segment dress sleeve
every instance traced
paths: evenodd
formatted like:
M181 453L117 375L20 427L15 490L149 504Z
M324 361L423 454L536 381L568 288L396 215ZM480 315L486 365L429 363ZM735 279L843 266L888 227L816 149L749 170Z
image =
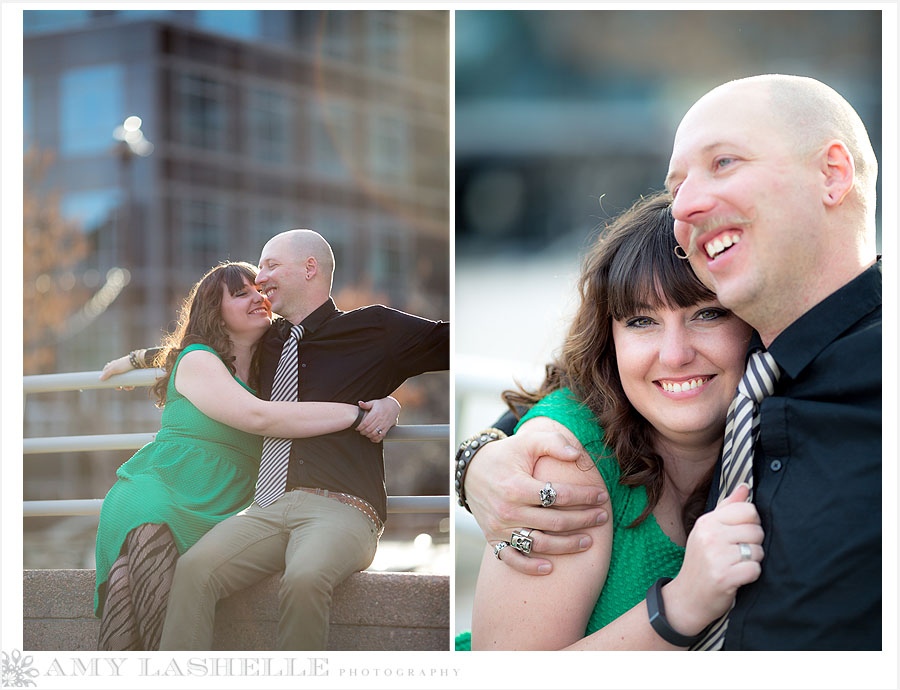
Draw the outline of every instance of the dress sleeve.
M622 488L619 484L620 468L612 452L604 443L604 431L589 408L568 389L564 388L547 395L529 410L516 427L516 431L526 421L535 417L546 417L558 422L570 430L589 454L604 480L611 497L615 499L617 491Z

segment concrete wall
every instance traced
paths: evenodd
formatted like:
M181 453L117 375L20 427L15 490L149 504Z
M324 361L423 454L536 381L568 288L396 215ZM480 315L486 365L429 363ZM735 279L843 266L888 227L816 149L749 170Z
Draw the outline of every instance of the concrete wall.
M449 630L449 580L447 576L400 573L361 572L355 574L335 590L328 644L328 650L448 650L450 642ZM24 626L23 645L25 650L95 650L100 622L93 614L94 570L25 570L23 612ZM213 650L273 650L275 645L278 612L277 595L278 575L273 575L254 586L218 602Z

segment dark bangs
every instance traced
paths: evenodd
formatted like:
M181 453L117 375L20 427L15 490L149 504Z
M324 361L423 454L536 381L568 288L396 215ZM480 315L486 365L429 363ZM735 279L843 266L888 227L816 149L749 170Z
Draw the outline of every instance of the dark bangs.
M669 204L653 204L636 213L628 213L628 221L613 230L613 234L619 234L618 246L610 261L607 285L608 310L613 319L620 320L634 315L648 308L683 308L715 298L715 294L700 282L691 268L688 260L679 259L675 253L677 242L674 235L674 222Z
M244 287L244 280L250 281L251 286L255 284L257 273L256 269L248 263L240 262L235 262L227 265L221 269L221 273L220 284L224 283L232 296Z

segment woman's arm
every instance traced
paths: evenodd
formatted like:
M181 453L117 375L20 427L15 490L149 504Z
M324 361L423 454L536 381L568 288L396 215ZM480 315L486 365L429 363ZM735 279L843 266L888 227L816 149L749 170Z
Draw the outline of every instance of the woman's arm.
M584 530L593 539L593 545L586 552L554 556L552 573L543 577L533 577L508 567L493 555L493 544L489 544L485 551L477 583L473 613L472 648L486 650L561 649L582 639L589 618L606 578L612 543L612 525L608 523ZM548 480L590 487L597 493L606 489L605 483L594 465L587 469L586 455L582 453L582 460L576 463L561 461L543 455L535 466L535 476L543 482ZM581 445L562 424L545 417L538 417L524 423L516 435L535 432L551 432L562 433L570 445L581 451ZM501 552L501 559L522 556L508 547ZM496 446L504 442L498 441L489 445ZM509 533L502 538L509 542ZM518 525L526 528L532 525Z
M282 438L297 438L321 435L346 429L354 423L360 409L355 405L326 402L281 402L260 400L236 382L220 359L209 351L195 350L183 355L175 372L175 388L202 412L217 421L249 433Z
M106 380L112 376L128 372L137 368L149 368L157 355L162 348L157 347L152 348L135 350L128 354L108 362L103 368L98 380Z
M536 578L508 568L493 556L493 544L486 548L477 584L473 614L472 648L502 650L530 649L617 650L684 650L667 642L651 628L645 599L593 635L583 638L587 622L606 580L612 543L612 524L587 529L594 543L586 553L554 556L552 574ZM678 576L661 590L669 624L683 635L694 635L729 609L738 587L759 578L763 534L754 504L745 502L747 491L743 486L710 513L700 518L689 536L685 560ZM560 481L606 489L604 481L595 467L588 472L579 469L580 463L557 461L544 456L537 463L535 476L544 481ZM571 445L582 448L564 426L546 418L536 418L523 425L517 435L551 431L563 433ZM752 545L751 561L740 561L740 541ZM507 547L501 553L502 560L527 558Z
M661 589L667 621L674 630L686 636L698 635L708 625L730 610L739 587L757 580L761 572L760 562L764 556L761 544L764 536L755 505L746 502L750 488L742 484L713 511L700 517L688 537L685 559L677 577ZM567 648L577 650L619 650L636 649L673 650L686 649L665 642L650 626L646 599L600 630ZM742 560L738 544L743 542L751 547L751 560Z

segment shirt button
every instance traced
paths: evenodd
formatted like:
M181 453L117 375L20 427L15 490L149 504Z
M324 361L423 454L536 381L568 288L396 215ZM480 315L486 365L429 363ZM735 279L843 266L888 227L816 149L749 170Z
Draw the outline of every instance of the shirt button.
M302 363L301 366L302 368L306 368L306 363Z
M301 465L305 463L304 462L302 459L299 459L297 463Z
M770 468L773 472L777 472L781 470L782 466L782 462L778 459L774 459L770 464Z

